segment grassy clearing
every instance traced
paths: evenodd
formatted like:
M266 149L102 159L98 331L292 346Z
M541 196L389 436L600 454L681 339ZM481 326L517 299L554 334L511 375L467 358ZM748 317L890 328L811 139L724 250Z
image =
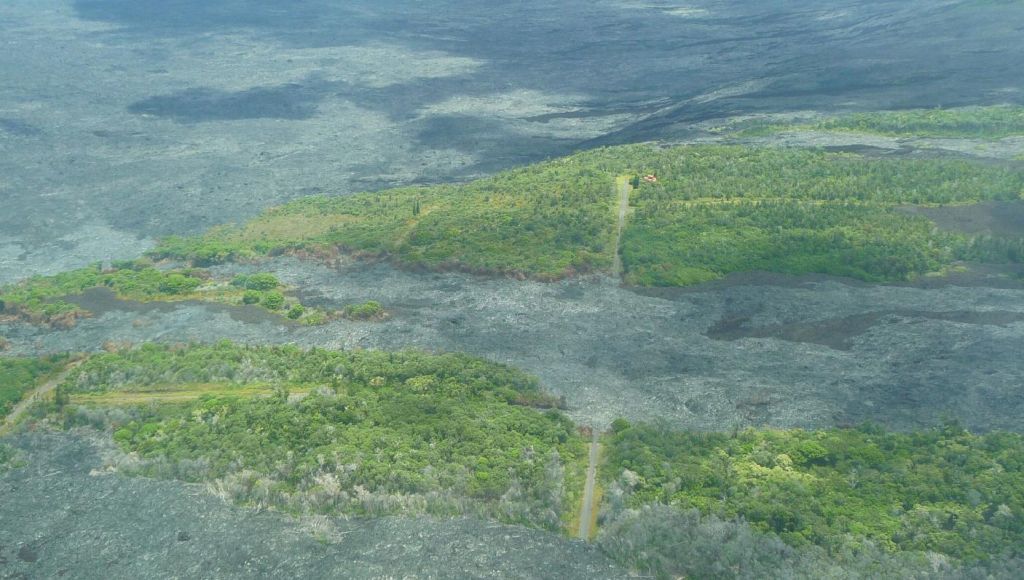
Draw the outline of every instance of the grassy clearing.
M70 396L69 404L89 406L132 406L150 404L179 404L193 402L205 397L225 398L236 397L268 397L276 394L278 390L269 386L237 386L221 384L184 385L167 385L149 390L123 391L87 394L78 394ZM289 396L300 397L308 395L311 391L307 389L288 390Z
M296 241L323 235L335 228L344 224L356 223L361 220L357 216L341 215L331 215L327 216L317 215L289 214L277 215L272 211L248 223L242 229L233 231L237 237L235 241L242 243L258 244L270 240L287 240Z

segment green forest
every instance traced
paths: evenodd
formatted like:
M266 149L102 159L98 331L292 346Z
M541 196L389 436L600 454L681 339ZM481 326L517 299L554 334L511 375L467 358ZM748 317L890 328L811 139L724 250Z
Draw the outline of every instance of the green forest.
M727 146L685 146L670 148L636 145L593 150L466 184L402 189L353 196L305 198L270 210L245 225L219 227L200 237L165 239L151 257L191 261L197 267L225 261L251 260L284 252L327 258L341 251L361 257L388 258L403 266L515 275L545 280L610 269L615 252L616 176L635 176L621 248L626 283L643 286L686 285L748 270L837 274L872 281L901 281L942 270L958 260L1004 262L1022 260L1024 241L1002 238L996 243L978 243L977 238L954 232L940 232L925 218L906 215L896 209L905 205L967 204L991 200L1020 200L1024 187L1024 171L963 160L878 158L816 150ZM637 178L643 175L656 175L654 184Z
M1024 437L1010 433L970 434L954 424L914 433L893 433L867 424L858 429L800 430L746 430L730 434L686 432L648 424L632 426L620 420L608 444L606 483L622 491L621 502L634 508L654 504L671 506L682 512L692 510L724 520L740 518L762 533L776 535L795 549L814 545L836 555L869 541L885 552L934 552L967 564L997 558L1020 557L1024 536Z
M680 286L717 278L732 272L761 270L792 274L825 273L878 282L907 280L926 273L937 272L959 259L999 262L1020 261L1021 240L983 247L970 236L937 231L932 222L893 210L899 205L968 203L991 199L1014 200L1024 191L1024 175L1007 170L985 168L963 161L883 160L811 150L726 147L708 147L650 157L642 172L658 175L657 183L640 182L630 199L635 212L623 236L622 255L627 283L645 286Z
M942 109L912 109L893 111L876 111L844 114L820 121L802 123L765 120L750 120L737 122L723 128L741 137L763 136L785 131L829 131L863 133L897 137L968 139L992 140L1024 135L1024 107L1013 105L995 105L995 106Z
M142 459L128 470L144 475L215 482L222 494L238 502L304 513L375 515L418 512L445 515L471 513L556 530L578 498L586 446L573 424L556 409L560 401L542 391L535 379L516 370L464 355L400 352L303 350L295 347L248 347L222 342L215 345L170 347L147 345L135 350L95 355L75 371L60 388L73 402L66 410L68 424L87 422L96 416L90 397L105 392L104 405L120 406L114 393L196 393L169 405L140 404L108 424L118 445ZM266 395L246 396L251 384L272 389Z
M815 128L825 130L839 130L876 133L885 135L900 136L994 139L1024 135L1024 107L1014 106L992 106L986 107L955 109L914 109L902 111L891 111L860 113L842 116L816 124Z

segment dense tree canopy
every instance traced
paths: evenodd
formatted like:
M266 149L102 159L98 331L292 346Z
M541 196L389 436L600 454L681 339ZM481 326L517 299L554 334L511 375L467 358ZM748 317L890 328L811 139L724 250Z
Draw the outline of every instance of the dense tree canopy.
M814 545L836 552L865 539L887 551L936 552L968 563L1006 555L1020 557L1024 539L1024 437L1006 432L975 436L955 426L906 434L886 432L874 427L817 431L746 430L735 435L684 432L640 424L617 431L609 445L607 477L616 479L628 505L665 504L730 519L740 517L762 532L776 534L792 546Z

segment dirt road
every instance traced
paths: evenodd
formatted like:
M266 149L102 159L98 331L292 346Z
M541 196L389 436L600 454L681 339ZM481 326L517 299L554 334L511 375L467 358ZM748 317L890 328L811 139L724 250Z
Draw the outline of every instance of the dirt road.
M589 540L592 532L591 528L593 509L593 503L596 479L597 466L599 455L598 431L594 430L589 452L589 462L583 500L583 506L581 510L578 535L580 539Z

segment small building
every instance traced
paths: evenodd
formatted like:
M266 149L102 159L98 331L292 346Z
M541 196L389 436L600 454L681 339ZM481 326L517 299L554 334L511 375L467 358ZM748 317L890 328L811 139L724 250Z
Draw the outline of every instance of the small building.
M643 177L643 181L647 182L648 183L655 183L657 182L657 178L656 176L652 174L648 174Z

